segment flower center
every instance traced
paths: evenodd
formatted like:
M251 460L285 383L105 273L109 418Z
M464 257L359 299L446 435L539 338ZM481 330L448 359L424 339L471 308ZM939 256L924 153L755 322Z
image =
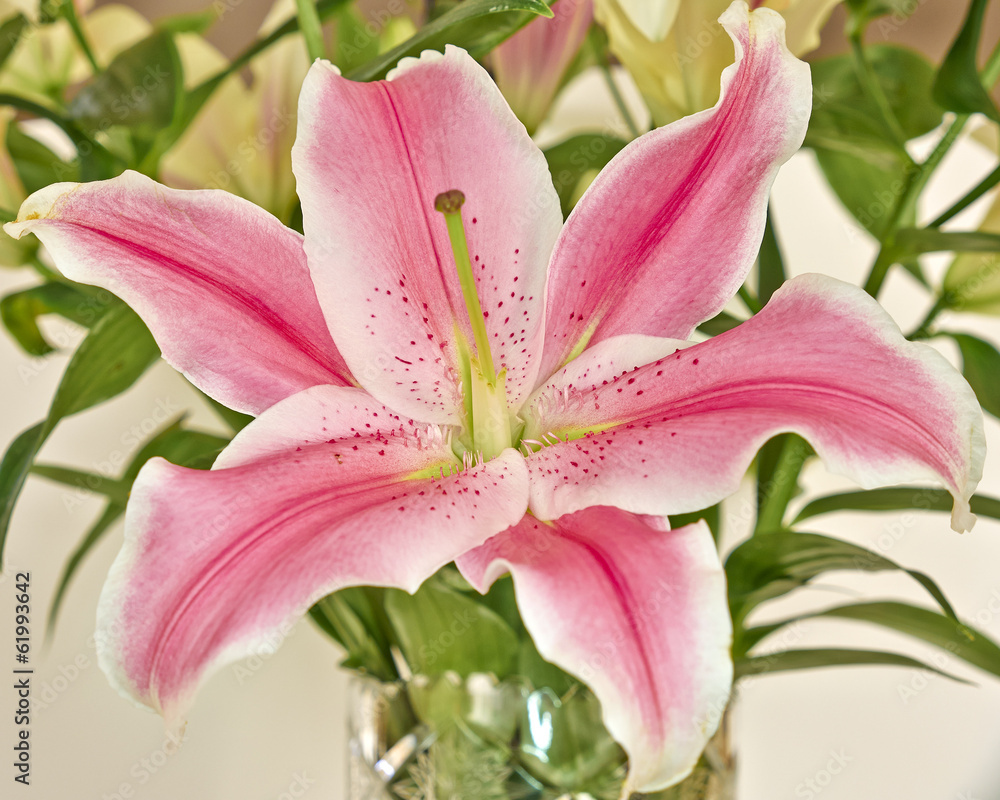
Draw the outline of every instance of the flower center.
M461 211L466 196L460 190L450 190L435 197L435 209L444 215L461 289L474 341L474 353L468 352L468 346L463 348L463 391L465 396L466 428L473 448L487 460L496 456L513 444L511 419L506 396L506 370L496 372L489 344L484 315L478 296Z

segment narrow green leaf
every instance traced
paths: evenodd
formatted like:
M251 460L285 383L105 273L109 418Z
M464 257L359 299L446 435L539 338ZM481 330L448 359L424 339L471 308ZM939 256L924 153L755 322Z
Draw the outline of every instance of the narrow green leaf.
M69 558L64 566L50 609L46 629L46 635L50 638L56 627L66 592L73 577L78 570L87 554L97 545L104 535L120 517L124 514L125 506L110 501L105 507L99 517Z
M446 43L456 44L468 50L473 57L481 57L536 16L552 17L553 13L543 0L467 0L423 26L412 38L346 75L352 80L367 81L380 79L404 57L417 56L424 50L431 49L441 50Z
M982 34L984 17L989 0L972 0L964 23L937 73L933 89L933 97L945 109L962 114L981 113L996 121L1000 121L1000 115L981 79L977 65L977 51Z
M570 138L548 148L544 152L554 184L558 194L564 218L571 212L582 177L590 173L599 171L619 152L624 148L626 142L616 137L600 134L581 134Z
M31 355L42 356L56 349L44 337L38 326L38 318L46 314L58 314L80 325L89 326L97 318L100 308L95 311L93 297L70 284L61 282L50 282L8 295L0 301L0 318L7 329L22 348Z
M858 570L871 572L897 570L905 572L921 584L948 615L954 618L955 613L939 587L923 573L903 568L895 562L870 550L839 539L817 534L788 531L779 531L763 536L754 536L735 548L725 562L731 613L738 628L750 612L763 602L777 598L803 586L823 573L839 570Z
M806 505L797 515L795 523L817 515L847 510L852 511L892 511L913 509L951 512L954 498L946 490L918 487L909 487L895 487L835 494L817 498ZM1000 519L1000 500L982 495L974 495L971 499L971 511L978 515Z
M102 495L110 500L123 506L127 503L129 487L123 485L119 480L99 474L56 465L42 464L36 464L31 467L30 473L48 480L78 489Z
M119 477L93 476L98 482L89 481L82 487L106 495L109 499L101 515L71 555L64 567L51 605L47 626L49 634L54 630L68 586L89 552L100 542L104 535L124 512L132 484L144 464L152 457L162 457L179 466L207 469L228 440L204 432L182 429L183 415L148 441L138 452ZM73 485L78 485L71 474L77 471L64 468L36 466L32 472Z
M758 258L758 298L761 304L766 304L772 295L782 284L786 278L783 258L773 222L773 218L769 208L767 213L765 230Z
M983 409L996 416L1000 416L1000 352L991 344L981 339L967 334L947 333L959 346L963 360L963 374L975 392Z
M1 559L14 505L23 485L35 455L42 444L61 419L89 408L115 396L130 387L159 356L159 350L145 326L135 313L122 303L113 304L92 328L70 360L51 405L46 420L18 437L8 450L0 470L0 557Z
M804 615L777 623L746 630L746 640L751 646L787 624L808 619L831 618L846 619L871 623L908 635L942 649L967 662L995 676L1000 677L1000 647L982 633L935 611L898 602L868 602L841 606Z
M159 349L145 325L127 305L118 304L107 312L92 328L70 360L51 405L44 432L45 437L61 419L94 406L128 389L159 357Z
M971 682L910 657L895 653L879 651L829 648L808 649L781 651L764 655L743 658L735 662L735 679L774 673L827 667L885 665L926 670L963 684L970 684Z
M508 624L492 610L463 594L431 580L427 582L413 595L394 589L386 590L385 609L408 665L415 674L437 675L452 669L464 678L474 672L492 672L502 679L512 671L518 650L518 639Z
M346 650L348 656L342 666L369 674L381 680L393 680L399 677L391 658L388 640L380 623L384 590L367 587L353 587L338 591L320 600L310 610L310 615L317 624Z
M26 17L19 13L4 20L0 28L0 66L1 68L13 51L20 39L24 31L29 27L29 23Z
M943 231L933 228L904 228L896 234L896 247L903 253L915 255L930 252L1000 252L1000 234L981 231Z
M2 570L4 547L15 503L26 479L33 459L44 439L44 421L22 432L9 446L0 465L0 568Z
M322 59L326 57L324 38L320 19L315 5L314 0L295 0L295 4L299 23L299 28L305 41L310 60Z

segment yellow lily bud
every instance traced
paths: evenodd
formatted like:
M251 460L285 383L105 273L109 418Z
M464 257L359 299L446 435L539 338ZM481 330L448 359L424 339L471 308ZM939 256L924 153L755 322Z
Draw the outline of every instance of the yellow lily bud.
M662 125L712 106L719 97L721 72L735 59L732 42L717 20L732 0L595 0L595 16L607 31L612 51L629 71L646 100L656 124ZM798 57L814 49L819 45L819 32L838 0L756 0L750 6L773 8L786 19L786 38L789 49Z

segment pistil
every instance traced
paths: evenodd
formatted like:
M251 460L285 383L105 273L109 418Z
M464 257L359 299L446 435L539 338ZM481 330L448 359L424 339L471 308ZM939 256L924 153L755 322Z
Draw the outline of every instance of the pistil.
M491 387L496 386L496 373L494 367L482 310L478 296L461 213L461 208L465 200L464 194L458 190L451 190L438 195L435 199L435 209L443 214L446 222L462 293L472 330L482 376Z

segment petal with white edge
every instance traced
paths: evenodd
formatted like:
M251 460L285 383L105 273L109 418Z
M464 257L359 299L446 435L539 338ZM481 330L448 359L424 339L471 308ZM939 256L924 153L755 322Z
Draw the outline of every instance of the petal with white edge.
M541 655L587 683L602 703L605 726L630 756L626 791L658 791L683 779L693 768L725 709L733 674L730 652L732 629L726 597L725 577L710 531L703 521L670 532L657 518L642 518L610 507L595 507L545 523L529 517L457 560L458 566L471 584L483 593L501 573L512 573L519 611Z
M324 386L304 391L269 409L240 433L212 471L185 469L154 458L138 474L126 514L125 545L113 565L99 602L97 642L100 665L122 693L178 722L203 679L226 664L272 645L281 630L327 593L352 585L396 586L411 591L442 566L522 518L527 504L527 476L523 458L510 449L488 463L457 472L458 464L442 431L397 416L359 389Z
M301 93L297 137L291 158L303 209L306 254L335 341L360 384L388 406L432 423L455 424L463 419L460 340L473 341L444 219L435 209L436 196L455 189L465 194L463 215L477 289L495 366L507 370L506 387L513 412L534 388L542 323L545 270L562 219L545 160L484 69L461 49L449 45L444 55L428 50L418 59L404 59L385 81L359 83L342 78L334 66L320 61L311 68Z
M555 436L565 440L530 457L532 512L547 520L595 504L615 505L636 513L669 514L705 509L736 491L759 446L779 432L794 431L808 439L830 470L847 476L868 488L922 479L942 483L954 496L953 528L969 530L975 520L968 503L982 474L985 447L982 413L972 388L942 355L925 344L908 342L882 307L859 288L825 276L809 274L788 281L761 312L733 330L691 347L675 341L628 335L600 343L569 364L528 402L526 438L540 441Z
M59 270L70 279L107 288L131 305L149 327L166 360L209 395L229 407L254 414L299 391L318 384L348 385L352 379L328 332L306 266L301 236L255 205L221 190L183 191L169 189L136 172L129 171L113 179L85 184L52 184L25 199L16 221L3 226L14 237L33 232L47 248Z
M590 344L618 335L637 334L686 339L698 324L716 314L733 297L754 262L763 234L769 190L779 167L801 146L811 109L811 85L808 65L791 56L784 44L784 23L779 14L765 8L749 14L744 3L738 1L719 19L736 43L736 63L724 71L722 96L716 107L680 120L636 139L616 156L598 176L572 212L556 244L548 278L545 345L540 382Z

